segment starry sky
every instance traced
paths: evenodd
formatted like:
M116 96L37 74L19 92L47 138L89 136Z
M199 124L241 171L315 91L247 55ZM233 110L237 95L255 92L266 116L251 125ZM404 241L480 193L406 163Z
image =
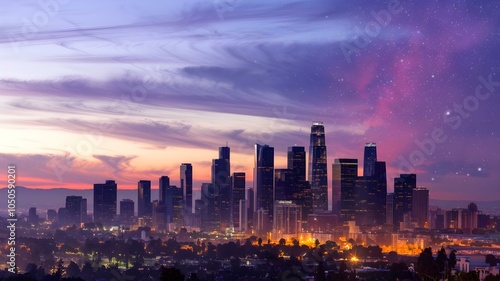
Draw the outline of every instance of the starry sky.
M365 142L377 142L379 161L387 161L389 190L393 190L393 178L402 173L417 173L417 185L430 188L431 199L493 200L500 198L500 128L498 124L500 103L500 3L496 1L411 1L265 0L105 1L43 0L39 1L2 1L3 15L0 21L0 115L1 119L0 158L1 165L16 164L19 185L35 188L92 188L93 183L115 178L120 188L133 190L141 179L152 180L155 189L160 175L169 175L173 184L179 184L179 165L185 161L194 165L195 188L210 180L211 159L217 158L219 146L230 145L232 170L247 172L247 186L252 186L253 143L274 145L276 169L286 167L286 147L294 145L308 146L310 128L312 121L323 121L326 129L329 171L335 158L359 158L361 166Z

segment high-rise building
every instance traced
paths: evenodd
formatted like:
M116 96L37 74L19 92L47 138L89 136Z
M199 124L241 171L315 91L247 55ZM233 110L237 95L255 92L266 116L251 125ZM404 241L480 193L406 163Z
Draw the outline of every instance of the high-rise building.
M394 193L388 193L386 197L386 224L390 225L394 225L394 201L393 203L394 197Z
M223 159L229 162L230 162L230 147L228 147L227 145L224 147L219 147L219 159Z
M152 203L152 210L153 208L152 215L152 221L153 225L157 227L159 229L167 229L165 224L167 220L166 216L166 205L161 202L158 200L154 200Z
M134 215L134 211L135 205L133 200L129 199L124 199L120 201L120 217L122 222L126 223L130 223L133 221Z
M163 176L159 178L159 202L165 204L166 202L167 191L170 186L170 180L168 176Z
M416 174L401 174L399 178L394 178L394 198L393 202L394 206L394 225L396 229L399 229L400 223L404 221L404 215L412 212L412 199L413 191L416 187Z
M49 209L48 211L47 209L47 220L52 222L56 220L57 218L57 211L53 209Z
M219 217L215 215L215 192L214 187L212 183L202 183L201 188L201 201L199 205L199 211L201 223L201 230L205 232L211 232L220 230L220 221Z
M309 182L311 186L313 212L318 212L328 210L328 191L327 168L327 152L325 138L325 132L323 122L314 122L311 128L310 141L309 166Z
M255 200L254 193L254 188L252 187L248 187L246 191L247 212L247 218L249 227L254 224L253 223L254 205L254 198Z
M113 180L106 180L105 184L94 184L94 191L93 189L94 197L94 202L93 206L94 210L94 222L99 222L103 224L110 224L112 223L117 212L117 183Z
M232 182L231 186L232 186L231 198L232 204L231 202L232 214L232 224L235 229L240 229L240 211L241 213L240 202L241 200L245 200L245 194L246 178L244 172L234 172L231 178ZM246 215L246 209L245 212Z
M375 199L377 183L377 179L373 176L364 176L362 177L358 177L356 178L354 198L355 204L355 217L356 225L361 226L373 225L377 225L376 219L375 209L377 208Z
M373 176L376 180L376 184L373 196L374 202L374 210L373 208L374 215L375 225L382 225L386 223L387 201L386 203L387 197L387 180L386 163L381 161L376 161L375 166L375 175Z
M220 230L224 230L231 226L231 185L230 172L229 151L229 147L220 147L219 150L219 156L224 158L214 159L212 161L212 183L214 187L215 197L215 213L213 214L220 222Z
M347 159L343 158L341 159L335 159L334 163L332 166L332 198L334 214L340 214L340 221L343 222L351 221L355 220L356 208L356 182L358 175L358 159Z
M67 196L66 199L66 203L65 208L67 209L69 222L75 224L80 224L83 220L84 219L83 212L83 200L82 196Z
M191 214L192 213L193 199L193 172L192 165L189 163L182 163L180 167L180 182L183 195L184 208L187 214Z
M151 217L152 213L151 192L151 181L147 180L140 180L138 183L138 217L144 217L146 216Z
M376 144L374 143L366 143L364 150L364 163L363 176L365 177L374 176L375 174L375 166L377 161L377 157Z
M247 213L247 201L244 199L243 199L239 201L239 211L238 216L239 214L238 228L239 232L244 232L246 231L248 226Z
M291 202L293 201L280 201L275 201L274 208L274 212L273 231L276 237L279 237L284 234L292 235L296 235L302 232L302 218L301 207L298 205Z
M291 182L290 195L286 197L286 200L292 200L292 202L302 207L302 221L304 227L308 219L308 215L312 214L312 197L311 188L309 183L306 179L306 155L305 148L300 146L293 146L288 148L288 152L287 157L288 165L287 169L292 171L292 177Z
M423 228L430 228L429 219L429 191L427 188L423 188L419 187L414 189L412 193L412 219L416 220L418 227Z
M255 192L254 211L259 213L258 219L257 230L261 232L268 232L272 226L273 206L274 202L273 200L274 172L274 147L266 145L255 144L254 165L254 184Z
M274 197L274 201L279 200L292 200L294 196L293 187L293 171L290 169L275 169L275 174Z
M182 201L183 196L182 189L176 186L171 186L167 189L166 196L166 200L165 207L166 219L167 223L175 223L178 229L184 225L183 214L183 199Z
M32 207L29 209L28 218L28 222L35 225L38 224L39 220L39 215L38 217L36 207Z

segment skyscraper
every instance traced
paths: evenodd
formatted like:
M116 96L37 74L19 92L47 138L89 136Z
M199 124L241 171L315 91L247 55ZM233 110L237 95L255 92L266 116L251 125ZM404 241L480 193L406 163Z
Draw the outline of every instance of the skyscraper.
M393 201L394 207L394 224L396 229L399 229L400 223L404 221L404 215L412 212L412 201L413 191L416 187L416 174L401 174L399 178L394 178L394 197Z
M358 159L343 159L336 159L332 167L332 186L333 190L332 195L333 207L334 213L339 214L342 222L353 220L355 220L356 208L356 182L358 175Z
M374 202L374 210L373 208L374 214L375 224L382 225L386 223L387 187L387 180L386 163L378 160L375 164L375 173L374 177L376 178L376 184L373 196Z
M394 223L394 194L392 193L388 193L386 199L386 224L391 225L395 224Z
M255 144L254 165L254 185L255 191L254 212L261 214L261 223L256 223L257 227L263 227L264 229L257 228L258 231L265 232L270 231L270 227L272 226L273 206L274 166L274 147L266 145ZM262 211L258 211L262 209Z
M245 199L245 172L234 172L231 178L232 182L231 186L232 186L231 198L232 204L231 202L232 214L232 224L235 229L240 229L240 201ZM246 211L245 209L245 224L246 222ZM246 226L243 228L246 229ZM245 203L246 205L246 200Z
M182 163L180 167L180 181L181 187L183 194L184 208L186 212L186 213L190 214L192 213L193 189L193 174L192 165L189 163Z
M166 197L165 210L167 223L175 223L178 228L182 227L184 225L183 214L183 207L182 200L183 196L181 188L174 186L169 186L166 193Z
M412 219L415 219L417 221L418 227L423 228L428 228L430 227L428 218L429 214L429 191L427 188L423 188L419 187L414 189L412 195Z
M219 217L215 215L215 192L214 187L212 183L202 183L201 188L201 200L199 208L200 213L201 227L202 231L207 232L211 232L220 230L220 221Z
M279 200L292 200L294 194L293 189L293 180L292 182L293 171L290 169L275 169L275 174L274 197L274 201Z
M302 218L301 207L298 205L291 202L293 201L284 201L280 200L275 202L274 207L274 213L273 230L275 237L281 237L281 235L286 234L296 235L302 232Z
M94 210L94 222L99 222L105 224L111 224L117 212L117 183L113 180L106 180L105 184L94 184L94 202L93 206Z
M140 180L138 183L138 217L142 217L147 216L151 217L152 213L151 196L151 181L147 180Z
M249 187L246 191L246 195L247 211L247 218L249 226L253 225L254 203L255 198L254 193L254 189L253 187Z
M230 161L229 163L230 156L229 147L219 147L219 159L212 159L212 183L214 187L215 205L215 212L213 215L219 219L220 223L220 230L224 230L231 226L231 190L230 167Z
M159 179L159 202L165 204L166 202L167 191L170 186L170 180L168 176L161 176Z
M70 223L79 224L83 221L84 218L83 213L83 200L82 196L67 196L66 199L66 204L65 206L67 210L68 218Z
M120 201L120 217L122 221L123 222L127 223L131 223L133 221L134 213L134 207L135 205L133 200L129 199L124 199Z
M287 200L292 200L292 202L300 206L301 206L302 220L304 225L308 220L308 215L312 213L312 205L311 190L309 182L306 179L306 155L305 148L300 146L294 146L292 147L288 147L287 161L288 163L288 170L292 171L291 179L291 183L290 196L287 196Z
M363 176L367 177L376 175L375 174L375 167L377 159L376 143L366 143L364 150L364 163Z
M311 128L310 141L309 166L309 180L311 187L313 212L328 210L328 191L327 168L327 154L323 122L314 122Z

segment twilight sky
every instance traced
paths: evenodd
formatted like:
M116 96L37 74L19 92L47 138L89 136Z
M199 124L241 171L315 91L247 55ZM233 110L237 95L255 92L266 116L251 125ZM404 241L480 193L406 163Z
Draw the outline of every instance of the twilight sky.
M417 172L417 184L430 189L431 198L442 199L492 200L500 198L500 131L498 110L500 106L500 3L496 1L407 1L269 0L106 1L42 0L38 1L2 1L3 15L0 21L0 115L1 121L0 164L17 164L19 185L35 188L91 188L93 183L115 178L120 188L135 188L140 179L152 179L154 189L161 174L170 176L174 184L178 184L180 163L189 162L194 165L195 187L210 180L210 160L217 157L217 148L228 143L231 148L232 171L247 172L247 186L252 186L253 143L265 143L275 147L277 168L285 168L286 148L292 145L308 146L310 125L316 120L325 122L329 167L335 158L359 158L361 166L364 142L377 142L379 160L388 162L390 192L393 188L393 177L402 172Z

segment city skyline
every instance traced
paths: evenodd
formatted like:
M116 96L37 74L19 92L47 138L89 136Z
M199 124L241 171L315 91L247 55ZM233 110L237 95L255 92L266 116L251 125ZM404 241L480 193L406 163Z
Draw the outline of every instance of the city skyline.
M181 187L179 167L182 163L192 163L193 190L199 190L202 183L211 182L211 159L217 158L217 148L227 144L231 149L231 171L246 173L246 186L253 186L254 143L274 146L275 169L287 168L287 147L304 146L309 159L310 122L323 121L326 134L328 186L330 191L333 159L359 159L358 174L363 175L363 145L377 143L377 156L386 162L388 192L392 192L394 179L405 173L418 174L418 185L429 189L431 198L484 201L498 195L500 160L497 147L500 137L497 109L500 104L498 65L498 3L488 1L479 6L463 3L452 5L430 1L400 2L392 8L382 1L363 1L361 5L350 3L323 3L300 0L285 3L269 1L235 1L232 9L222 10L212 3L195 0L181 3L150 2L139 5L131 1L99 3L60 2L49 14L40 3L5 6L7 15L0 24L7 35L0 43L0 56L5 66L0 72L0 115L3 121L0 145L0 162L19 167L18 184L31 188L56 188L91 189L94 183L115 179L119 189L136 189L138 180L152 180L151 189L157 190L159 176L168 175L171 183ZM369 26L374 24L380 27L375 36ZM46 15L47 22L36 22L44 18L34 15ZM368 37L369 43L359 42Z

